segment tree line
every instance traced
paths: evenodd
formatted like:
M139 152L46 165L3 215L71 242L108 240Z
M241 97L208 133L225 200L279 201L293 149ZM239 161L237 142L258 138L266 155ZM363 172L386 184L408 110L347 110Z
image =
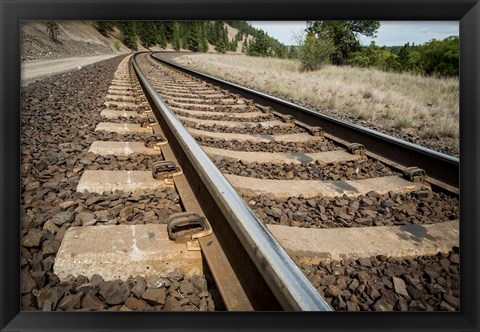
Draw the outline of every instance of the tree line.
M97 29L102 35L107 36L113 31L115 27L120 30L123 43L129 48L133 50L137 50L137 41L142 45L147 48L157 45L165 49L169 42L175 50L186 49L195 52L204 52L208 50L208 44L214 45L214 50L220 53L226 53L227 51L236 52L240 41L244 42L242 51L247 54L263 56L274 56L286 50L285 46L267 35L263 32L259 32L244 21L228 21L230 26L237 28L239 30L233 39L229 39L227 27L224 25L224 21L106 21L97 21L95 25ZM260 36L258 41L254 40L248 43L248 35L256 36ZM268 46L264 45L265 40L267 40Z
M432 40L421 45L406 44L399 47L379 47L373 42L368 46L361 46L359 40L359 34L374 38L381 24L377 21L312 21L307 23L306 36L301 45L289 53L291 57L300 59L304 70L317 70L326 64L341 65L349 65L361 67L372 67L386 71L415 73L424 75L447 76L459 76L459 36L453 36L440 40Z
M431 75L447 77L459 75L459 40L458 36L452 36L439 40L432 40L421 45L416 45L407 43L402 47L382 47L376 46L373 42L367 47L363 47L352 56L351 64L355 66L366 67L374 67L385 71L404 72L410 72L429 76Z
M377 68L385 71L418 73L424 75L449 76L459 76L459 38L454 36L439 40L433 40L421 45L406 44L398 47L379 47L373 42L368 46L361 46L359 36L375 37L380 25L379 21L308 21L304 39L299 46L286 46L270 36L262 30L254 28L247 21L97 21L96 26L99 32L106 36L116 27L120 30L124 44L132 50L137 50L137 41L147 48L157 45L165 49L169 42L175 50L186 49L195 52L206 52L209 44L213 45L215 51L221 53L238 51L238 43L242 41L241 53L253 56L299 59L304 70L317 70L327 64ZM228 36L228 31L225 23L239 31L231 40Z
M228 51L236 52L240 41L243 41L242 52L248 55L257 56L273 56L283 58L287 58L287 47L261 30L257 30L245 21L124 21L97 21L95 25L98 31L107 37L115 27L119 29L122 35L122 41L130 49L137 50L137 41L146 48L157 45L165 49L170 42L175 50L186 49L195 52L204 52L208 50L208 44L213 45L216 52L224 53ZM227 27L223 24L226 23L239 31L233 38L229 40Z

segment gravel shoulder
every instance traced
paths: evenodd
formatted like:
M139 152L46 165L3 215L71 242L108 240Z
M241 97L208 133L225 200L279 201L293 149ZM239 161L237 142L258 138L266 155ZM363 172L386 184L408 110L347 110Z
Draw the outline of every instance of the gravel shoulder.
M64 72L66 72L75 69L79 69L84 66L92 64L118 56L120 54L110 54L106 55L102 55L82 57L74 57L50 60L38 60L23 62L21 65L21 86L25 86L34 82L40 79Z

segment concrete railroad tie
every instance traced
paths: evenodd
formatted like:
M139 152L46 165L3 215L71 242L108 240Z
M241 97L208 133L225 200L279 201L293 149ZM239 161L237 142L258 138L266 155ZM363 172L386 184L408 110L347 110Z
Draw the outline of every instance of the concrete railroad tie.
M168 184L163 180L158 180L153 177L151 171L122 171L100 170L86 170L82 175L76 189L77 192L86 192L103 194L101 193L119 190L126 192L145 191L154 192L152 191L168 188L173 188L175 185Z
M144 225L120 225L100 226L70 227L66 232L64 238L57 254L54 266L54 271L62 281L70 274L74 276L84 275L90 278L95 274L99 274L106 280L120 279L125 280L130 276L147 276L156 275L165 276L176 268L180 268L186 273L185 277L189 278L194 274L203 275L203 265L200 251L188 251L185 243L177 243L168 239L167 224L146 224Z
M88 151L100 155L110 155L125 156L133 154L156 155L161 154L161 150L147 147L146 148L143 142L123 142L101 141L93 142Z
M153 131L151 127L143 127L139 124L116 123L100 122L95 129L95 131L104 131L118 133L153 133Z
M322 165L325 165L329 163L338 163L348 161L358 160L362 156L351 154L342 150L331 151L315 153L300 153L302 152L284 153L256 152L248 152L227 150L203 146L202 148L208 156L209 156L213 159L218 158L223 158L234 161L243 161L251 163L255 162L260 163L264 163L287 164L291 163L299 165L300 164L305 164L318 162Z
M459 245L459 220L453 220L444 222L425 225L384 226L320 229L284 226L280 225L266 225L268 229L292 258L299 264L317 264L321 262L328 262L334 260L365 258L378 255L383 255L388 257L401 258L413 257L425 255L434 255L439 252L448 253L452 247Z
M279 199L286 199L289 197L297 197L301 196L307 199L319 196L324 197L333 197L345 195L352 197L366 194L371 191L375 191L381 195L392 191L397 193L401 193L421 189L421 184L408 181L398 176L385 176L385 177L356 180L323 181L311 180L268 180L239 176L228 174L223 174L227 179L238 192L249 195L272 194Z

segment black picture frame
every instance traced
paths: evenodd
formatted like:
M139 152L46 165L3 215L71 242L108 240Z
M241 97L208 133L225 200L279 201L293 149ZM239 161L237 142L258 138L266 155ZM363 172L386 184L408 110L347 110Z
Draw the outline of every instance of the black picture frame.
M480 79L480 5L478 0L336 0L319 1L301 0L210 0L126 1L30 0L24 1L0 0L1 49L0 68L1 75L0 152L0 202L1 224L0 327L2 331L37 331L102 330L106 331L181 330L203 331L224 330L307 330L360 331L383 330L479 331L479 239L479 205ZM354 19L365 20L458 20L460 24L460 159L461 221L460 225L461 261L461 311L456 313L337 313L306 312L300 313L226 313L139 313L99 312L65 313L20 312L19 281L19 269L20 142L20 20L76 20L203 19L276 20Z

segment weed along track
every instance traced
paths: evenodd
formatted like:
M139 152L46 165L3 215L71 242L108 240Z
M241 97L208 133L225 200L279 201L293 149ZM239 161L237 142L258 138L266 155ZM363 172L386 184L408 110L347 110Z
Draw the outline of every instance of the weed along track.
M39 83L25 89L22 124L22 306L23 310L65 311L72 310L171 311L257 310L354 311L459 311L459 216L458 183L450 172L458 169L458 160L327 118L314 119L312 114L268 98L172 66L156 59L160 54L142 53L84 68L73 77L55 76L46 99ZM83 84L82 95L89 96L87 104L65 87L70 79ZM37 139L47 127L51 135ZM69 96L64 102L51 96Z

